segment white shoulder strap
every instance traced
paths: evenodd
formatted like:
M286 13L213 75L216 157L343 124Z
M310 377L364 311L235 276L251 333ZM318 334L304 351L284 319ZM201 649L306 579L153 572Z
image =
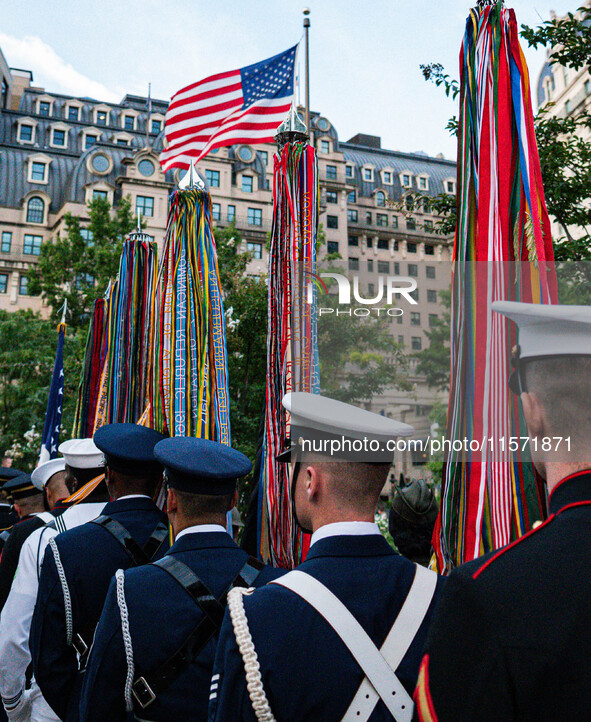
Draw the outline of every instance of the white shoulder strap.
M416 565L415 576L407 597L380 651L392 669L396 670L401 662L413 641L426 615L434 595L437 584L437 574L421 566ZM367 676L361 684L352 702L341 722L367 722L374 710L379 698Z
M285 587L296 593L318 611L334 629L354 657L375 690L397 722L411 722L413 710L413 701L369 636L341 601L319 581L304 572L295 570L271 582Z

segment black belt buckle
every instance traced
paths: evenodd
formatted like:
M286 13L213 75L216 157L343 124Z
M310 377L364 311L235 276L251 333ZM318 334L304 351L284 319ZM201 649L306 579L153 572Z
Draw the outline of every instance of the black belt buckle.
M135 681L132 686L132 693L143 710L155 701L156 696L145 678L142 676Z
M72 643L72 645L78 654L80 658L84 657L88 651L88 646L83 639L80 634L76 634L76 635Z

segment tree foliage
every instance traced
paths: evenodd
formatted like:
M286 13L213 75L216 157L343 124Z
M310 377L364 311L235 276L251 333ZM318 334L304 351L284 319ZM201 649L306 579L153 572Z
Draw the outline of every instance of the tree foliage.
M417 372L425 377L426 382L430 388L434 388L441 391L447 391L449 387L450 367L450 324L451 290L447 289L439 293L440 300L444 310L443 314L433 321L429 329L424 332L429 342L429 346L415 355L418 360L417 367Z
M135 226L129 199L122 199L113 215L109 201L98 197L89 204L88 238L83 238L81 220L69 213L65 215L66 233L42 243L38 263L28 271L30 292L43 298L51 308L54 319L58 318L58 312L66 299L68 303L68 324L75 329L87 324L96 299L103 296L110 280L117 275L124 239Z

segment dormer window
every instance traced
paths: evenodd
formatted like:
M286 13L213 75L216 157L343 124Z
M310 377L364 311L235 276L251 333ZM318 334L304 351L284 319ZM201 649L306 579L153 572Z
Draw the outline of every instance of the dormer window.
M402 187L407 188L411 188L412 186L412 177L410 173L403 173L400 177Z
M374 172L373 168L364 168L363 171L363 180L367 182L373 182L374 176Z
M390 171L383 171L382 174L382 180L384 184L391 185L392 183L392 172Z
M51 104L47 101L39 101L38 108L38 114L45 117L49 117L50 116Z
M67 109L67 119L70 121L74 121L76 122L80 120L80 107L73 105L69 105Z
M445 189L446 193L451 194L455 194L456 190L456 184L455 180L446 180L445 183Z
M46 176L47 172L47 164L43 162L33 161L30 166L30 182L45 183L47 182Z
M34 125L25 123L20 123L18 127L18 141L24 143L34 143L34 135L35 129Z
M125 115L123 118L123 128L128 131L132 131L135 130L135 117L132 115Z
M107 125L107 121L108 115L106 111L97 111L96 116L96 124L101 126L105 126Z
M427 191L429 188L429 184L428 177L426 176L420 176L417 178L417 182L419 190L422 190Z
M52 125L51 131L51 135L50 146L58 148L66 148L68 144L68 126L61 124Z
M151 134L158 134L161 132L162 128L162 121L158 119L152 119L151 122Z
M352 165L346 165L346 178L353 178L354 176L354 169Z
M34 196L29 199L27 204L26 219L27 223L43 224L45 212L45 204L42 198Z
M384 207L386 204L386 194L382 191L378 191L375 196L376 200L376 205L379 207Z

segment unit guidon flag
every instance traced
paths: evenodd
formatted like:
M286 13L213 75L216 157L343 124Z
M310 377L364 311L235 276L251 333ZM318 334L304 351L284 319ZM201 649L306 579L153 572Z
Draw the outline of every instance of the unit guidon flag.
M294 92L294 72L297 45L282 53L252 65L240 69L211 76L178 91L173 97L166 115L165 128L166 147L160 156L160 162L164 171L176 167L188 169L191 161L197 162L213 149L240 143L260 143L272 141L279 125L290 108Z

